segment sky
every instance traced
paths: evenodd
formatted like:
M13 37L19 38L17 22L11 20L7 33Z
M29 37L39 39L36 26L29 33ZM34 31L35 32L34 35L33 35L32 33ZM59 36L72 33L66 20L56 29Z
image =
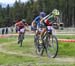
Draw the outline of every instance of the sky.
M8 4L12 4L16 1L14 0L0 0L0 3ZM21 0L21 2L25 2L29 0ZM17 0L17 1L18 1L19 0Z
M0 5L1 3L2 7L6 7L8 3L10 6L13 6L13 4L16 0L0 0ZM21 2L27 2L29 0L20 0ZM17 0L18 2L19 0Z

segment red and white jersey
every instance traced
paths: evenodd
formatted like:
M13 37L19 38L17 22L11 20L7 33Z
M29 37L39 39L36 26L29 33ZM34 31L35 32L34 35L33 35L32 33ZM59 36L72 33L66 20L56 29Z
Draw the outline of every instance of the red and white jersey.
M20 21L15 24L17 28L18 27L20 29L25 27L24 23L21 21Z

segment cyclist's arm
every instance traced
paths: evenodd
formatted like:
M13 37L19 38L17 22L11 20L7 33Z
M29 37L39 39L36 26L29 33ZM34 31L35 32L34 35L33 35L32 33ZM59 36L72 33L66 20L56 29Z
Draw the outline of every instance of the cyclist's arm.
M17 26L19 24L17 23L14 25Z
M36 24L35 20L34 20L31 25L33 27L37 26L36 25Z
M31 31L34 31L35 32L37 28L36 26L38 25L36 23L34 19L31 25Z
M48 19L48 20L52 18L51 13L47 15L39 21L41 22L41 23Z
M16 28L19 28L19 24L17 22L15 25Z
M43 19L44 19L44 20L48 18L51 14L46 15Z

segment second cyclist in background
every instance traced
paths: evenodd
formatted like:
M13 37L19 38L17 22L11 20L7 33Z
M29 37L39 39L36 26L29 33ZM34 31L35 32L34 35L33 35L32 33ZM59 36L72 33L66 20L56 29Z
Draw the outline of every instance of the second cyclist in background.
M25 29L26 31L25 27L29 25L27 24L25 19L21 19L23 20L20 20L15 24L17 29L18 35L19 33L18 40L18 45L20 41L20 38L19 38L21 34L24 34L25 34ZM23 39L24 39L24 35L23 35Z

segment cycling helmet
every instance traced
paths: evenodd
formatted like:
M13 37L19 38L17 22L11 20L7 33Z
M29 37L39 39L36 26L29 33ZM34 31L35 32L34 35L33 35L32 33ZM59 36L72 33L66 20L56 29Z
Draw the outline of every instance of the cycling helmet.
M43 17L47 16L46 15L46 13L44 12L40 12L40 16Z
M52 11L52 14L55 16L61 15L60 14L59 10L55 9Z
M22 19L22 22L25 23L27 21L24 19Z

